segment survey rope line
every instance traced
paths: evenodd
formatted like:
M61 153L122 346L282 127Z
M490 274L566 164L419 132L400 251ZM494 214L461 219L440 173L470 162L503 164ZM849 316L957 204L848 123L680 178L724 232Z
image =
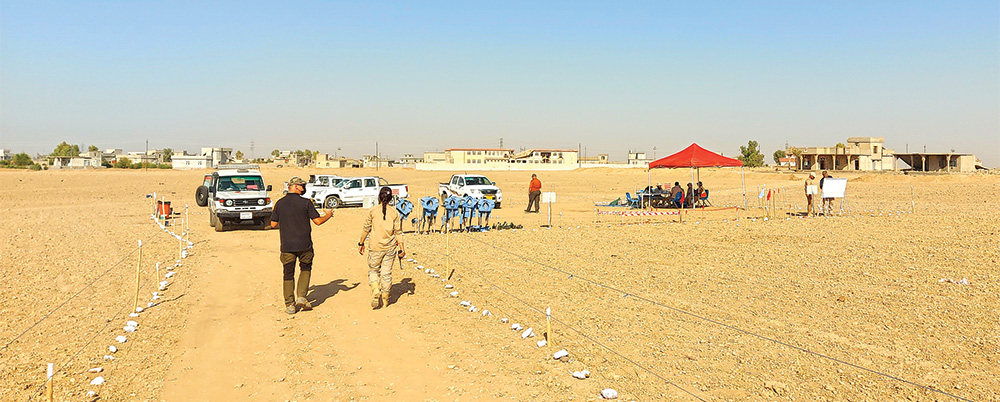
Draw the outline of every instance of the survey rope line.
M566 322L552 316L552 320L575 332L584 338L618 356L629 363L658 378L668 385L678 389L700 401L705 402L705 400L692 392L669 380L658 374L649 368L631 359L619 352L589 336L585 333ZM480 279L488 285L511 297L539 314L545 314L545 311L532 305L518 297L514 294L490 281L478 271L471 269ZM450 259L448 255L444 255L444 259ZM441 253L432 251L432 253L442 255Z
M623 294L623 297L631 297L686 315L748 335L784 346L818 357L842 364L890 379L918 387L925 390L944 395L963 401L973 402L972 400L926 386L898 377L852 363L830 356L801 347L797 346L731 325L678 308L664 304L637 294L628 292L563 270L496 246L468 235L464 236L482 244L487 245L497 250L514 256L554 271L569 275L567 279L578 279Z
M101 334L109 327L128 306L128 303L123 303L123 305L111 318L107 320L105 325L93 333L95 334L79 349L70 357L63 361L58 368L53 371L53 376L61 370L72 361L85 349ZM30 401L39 394L46 384L46 382L44 382L37 387L35 391L27 400Z
M22 332L13 338L2 347L0 351L7 349L12 344L34 328L79 295L85 290L89 288L100 279L106 275L122 263L131 257L134 253L138 251L141 246L135 248L121 259L95 278L90 282L75 293L52 310L47 313L40 319L34 323Z

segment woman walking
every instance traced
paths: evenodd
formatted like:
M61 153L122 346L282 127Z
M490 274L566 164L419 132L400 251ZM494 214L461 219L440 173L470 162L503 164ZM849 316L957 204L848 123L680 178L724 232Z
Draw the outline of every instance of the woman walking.
M406 256L402 236L402 222L399 214L395 208L388 205L392 200L392 193L390 187L382 187L378 196L378 204L370 208L367 214L359 242L359 254L364 255L366 237L369 241L368 249L369 280L372 298L370 307L377 309L388 305L392 280L391 276L394 262L396 258L402 259Z

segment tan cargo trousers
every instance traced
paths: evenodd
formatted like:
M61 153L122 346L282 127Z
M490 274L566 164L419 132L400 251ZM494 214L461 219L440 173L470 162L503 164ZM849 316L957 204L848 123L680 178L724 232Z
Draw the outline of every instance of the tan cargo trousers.
M392 279L391 275L397 254L397 247L394 246L389 249L384 251L374 251L370 249L368 254L369 276L369 284L379 283L379 287L372 289L373 294L377 294L380 289L382 293L389 293L391 288Z

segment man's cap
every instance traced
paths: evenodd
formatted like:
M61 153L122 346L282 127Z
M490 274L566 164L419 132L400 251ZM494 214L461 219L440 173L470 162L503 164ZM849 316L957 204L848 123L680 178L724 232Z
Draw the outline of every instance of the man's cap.
M809 177L815 177L815 174L813 173L809 173Z
M297 176L293 176L288 182L288 186L295 185L303 185L303 186L307 184L306 181L301 178Z

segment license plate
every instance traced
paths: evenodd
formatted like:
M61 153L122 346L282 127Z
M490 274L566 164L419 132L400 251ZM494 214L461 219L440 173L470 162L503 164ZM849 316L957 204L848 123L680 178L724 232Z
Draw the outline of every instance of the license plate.
M243 220L251 220L252 218L252 212L241 212L240 215L240 219Z

